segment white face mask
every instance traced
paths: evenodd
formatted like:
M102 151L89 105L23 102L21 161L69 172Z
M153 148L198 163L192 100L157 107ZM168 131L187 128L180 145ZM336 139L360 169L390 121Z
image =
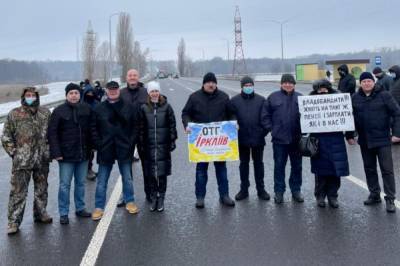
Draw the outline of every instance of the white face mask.
M393 79L395 79L397 75L395 74L397 73L391 72L390 75Z

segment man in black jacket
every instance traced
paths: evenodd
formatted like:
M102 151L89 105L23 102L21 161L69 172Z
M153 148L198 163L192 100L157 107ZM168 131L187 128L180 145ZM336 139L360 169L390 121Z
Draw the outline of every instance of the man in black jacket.
M89 123L91 116L91 108L85 103L80 103L80 88L78 84L70 83L65 87L66 95L66 102L54 109L51 115L48 130L48 139L50 147L51 158L58 161L60 170L60 183L58 195L58 200L60 219L60 224L68 224L69 220L68 216L69 210L71 180L74 176L74 195L76 214L79 217L89 217L92 215L85 210L85 180L88 170L88 161L90 157L91 147L91 140Z
M377 80L376 84L380 85L383 88L387 91L389 91L391 86L392 86L393 80L393 78L385 73L380 67L376 67L373 69L373 73Z
M343 93L350 93L351 95L355 93L356 86L356 82L355 77L351 74L349 72L348 66L344 64L340 66L339 66L337 70L338 70L340 77L338 88L339 91Z
M250 77L246 76L241 79L241 93L233 97L230 102L231 109L237 119L239 127L239 144L240 166L239 165L241 183L240 190L234 198L238 201L248 198L248 189L250 185L249 180L249 171L250 153L252 156L254 167L254 173L257 192L258 197L263 200L270 200L270 195L265 191L264 184L264 168L263 157L266 131L261 124L261 114L265 99L264 97L259 95L254 92L254 80Z
M393 82L391 86L389 91L393 96L399 105L400 103L400 66L396 65L393 65L389 70L390 75L393 79Z
M97 178L96 194L95 199L95 210L92 214L92 220L99 220L102 218L106 201L107 183L114 163L117 161L122 179L123 193L123 198L126 203L126 208L129 213L135 214L139 211L134 201L134 195L132 173L132 164L134 148L136 141L138 127L134 107L129 103L124 101L120 96L119 86L117 82L113 81L107 83L106 95L107 93L107 100L101 103L95 108L93 117L91 124L92 138L97 150L97 161L99 165L99 170Z
M298 150L298 144L301 137L300 116L298 105L298 97L302 95L294 90L296 82L292 74L283 74L281 78L281 89L269 95L266 101L262 114L262 122L263 126L267 132L271 132L273 145L274 167L274 189L275 195L274 199L275 203L280 204L284 202L284 193L286 189L285 178L285 170L288 158L290 158L291 170L289 181L289 185L292 193L293 200L300 203L304 201L303 195L301 194L302 176L302 157Z
M353 95L352 100L355 123L356 129L359 135L358 140L361 150L368 188L370 192L368 199L364 201L364 205L373 205L381 202L380 194L381 190L378 179L377 166L376 162L378 158L383 180L386 204L386 208L388 212L395 212L396 208L394 204L395 196L395 182L391 146L391 141L396 142L400 141L400 108L392 96L378 85L376 85L372 74L368 72L363 72L360 77L360 81L361 87L357 93ZM355 145L354 139L349 139L349 144ZM391 119L393 122L392 133L393 137L391 139Z
M138 114L141 106L147 103L148 96L147 91L143 83L139 81L140 77L139 72L135 69L129 69L126 76L127 86L121 90L121 98L126 102L131 104L135 109ZM146 199L150 204L151 200L151 193L149 177L147 177L143 169L145 168L144 163L144 154L141 152L144 150L143 147L139 147L142 143L137 143L138 146L136 148L138 152L142 167L143 178L144 182L144 188ZM125 204L121 196L117 206L122 208Z
M233 119L229 109L229 96L224 92L217 88L217 79L213 73L207 73L203 79L203 85L201 89L191 94L182 112L182 120L186 133L190 134L189 122L200 123L206 123L224 121ZM227 174L226 161L221 162L214 162L218 184L218 188L220 196L220 202L227 206L233 207L235 203L229 196L229 188ZM206 188L208 177L208 167L209 163L205 162L201 162L196 164L196 179L195 188L197 201L196 202L196 208L204 208L204 200L206 193Z
M81 103L85 103L93 110L97 105L101 101L98 101L94 90L90 84L85 88L85 89L83 93L82 92L82 97L80 101ZM88 163L87 179L93 181L96 179L97 174L93 169L93 161L95 154L94 155L94 150L92 150L91 149L89 158Z

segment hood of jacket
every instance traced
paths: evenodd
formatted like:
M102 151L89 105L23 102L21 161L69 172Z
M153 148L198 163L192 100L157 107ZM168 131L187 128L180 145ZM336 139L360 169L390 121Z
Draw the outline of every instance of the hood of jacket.
M40 98L38 90L34 87L27 87L23 89L21 96L21 103L23 106L34 107L38 107L40 104ZM28 91L35 93L36 97L36 101L30 106L27 105L25 101L25 93Z
M347 65L345 64L343 64L338 67L338 71L340 71L340 70L346 73L346 75L349 74L349 69Z
M392 66L389 70L389 72L394 72L396 74L396 78L394 80L396 81L400 79L400 66L396 65Z

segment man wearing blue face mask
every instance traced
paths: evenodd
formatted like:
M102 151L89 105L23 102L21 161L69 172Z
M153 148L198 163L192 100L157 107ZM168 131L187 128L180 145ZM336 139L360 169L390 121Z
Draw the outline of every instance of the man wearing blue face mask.
M34 183L34 196L33 213L35 222L44 223L51 223L52 219L46 211L48 193L47 192L47 181L49 170L49 148L47 140L47 131L50 112L47 108L40 106L39 95L35 87L28 87L23 90L21 101L22 106L11 110L4 125L3 133L1 140L4 149L12 159L11 191L10 192L8 208L8 225L7 234L13 234L17 233L22 222L26 201L30 179L32 178Z
M248 76L242 78L241 83L242 92L230 100L230 108L237 118L239 129L239 146L240 164L239 168L240 172L241 184L240 190L234 198L238 201L245 199L249 196L248 189L250 185L249 180L249 170L250 154L253 160L255 181L258 197L262 200L269 200L270 196L266 191L264 187L264 170L263 155L265 143L266 130L264 130L261 124L261 113L265 99L263 96L259 95L254 92L254 82L252 78Z

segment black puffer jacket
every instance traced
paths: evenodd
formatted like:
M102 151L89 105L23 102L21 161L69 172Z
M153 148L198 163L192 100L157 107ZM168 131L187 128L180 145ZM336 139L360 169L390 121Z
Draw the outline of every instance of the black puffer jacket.
M390 88L390 92L396 100L399 105L400 103L400 67L396 65L389 69L390 72L394 72L396 75L396 77L393 82L391 87Z
M136 112L131 104L127 103L121 98L117 103L111 103L107 100L96 106L91 123L92 138L98 152L97 155L97 162L100 164L113 164L117 160L120 162L131 162L133 158L134 148L137 139L138 127Z
M51 115L48 130L48 142L49 140L51 158L54 159L59 157L63 157L62 162L80 162L88 159L91 147L92 148L90 130L90 121L92 113L90 106L84 103L79 103L74 105L67 102L54 109L53 113Z
M140 106L141 106L147 102L148 94L146 88L145 88L143 83L139 82L137 87L136 88L132 88L126 87L122 89L121 90L121 97L124 101L133 105L139 110Z
M392 134L399 137L400 135L400 108L391 94L383 89L379 85L375 85L371 95L367 97L361 88L352 98L352 103L356 129L359 135L358 143L369 148L373 148L391 145L391 119L393 119Z
M354 76L349 73L349 70L347 65L343 64L344 65L339 66L338 70L341 70L345 72L346 74L345 76L340 78L338 88L339 91L343 93L350 93L351 95L355 93L356 85L356 81Z
M349 175L349 168L348 159L345 141L343 132L328 132L324 133L312 133L311 135L319 140L318 145L318 155L311 158L311 172L318 176L335 176L340 177ZM336 94L337 92L331 88L328 88L328 94ZM310 93L310 95L318 95L317 89Z
M155 104L149 102L141 106L140 113L140 132L139 137L141 143L140 147L143 148L143 152L145 155L145 176L151 176L156 177L163 176L167 176L171 174L171 152L175 147L175 141L177 138L176 122L174 112L171 106L167 102L165 97L161 96L159 103Z
M234 115L230 112L229 105L229 96L225 92L221 91L217 88L212 94L206 93L202 87L201 89L191 94L185 106L182 111L182 121L185 128L186 128L189 122L200 123L207 123L224 121L231 120L235 119Z
M266 144L265 139L267 132L263 127L261 123L261 115L265 100L263 96L253 93L249 95L242 93L235 96L231 99L230 103L230 107L232 112L236 117L238 122L239 128L238 134L239 140L239 144L250 147L263 146Z

